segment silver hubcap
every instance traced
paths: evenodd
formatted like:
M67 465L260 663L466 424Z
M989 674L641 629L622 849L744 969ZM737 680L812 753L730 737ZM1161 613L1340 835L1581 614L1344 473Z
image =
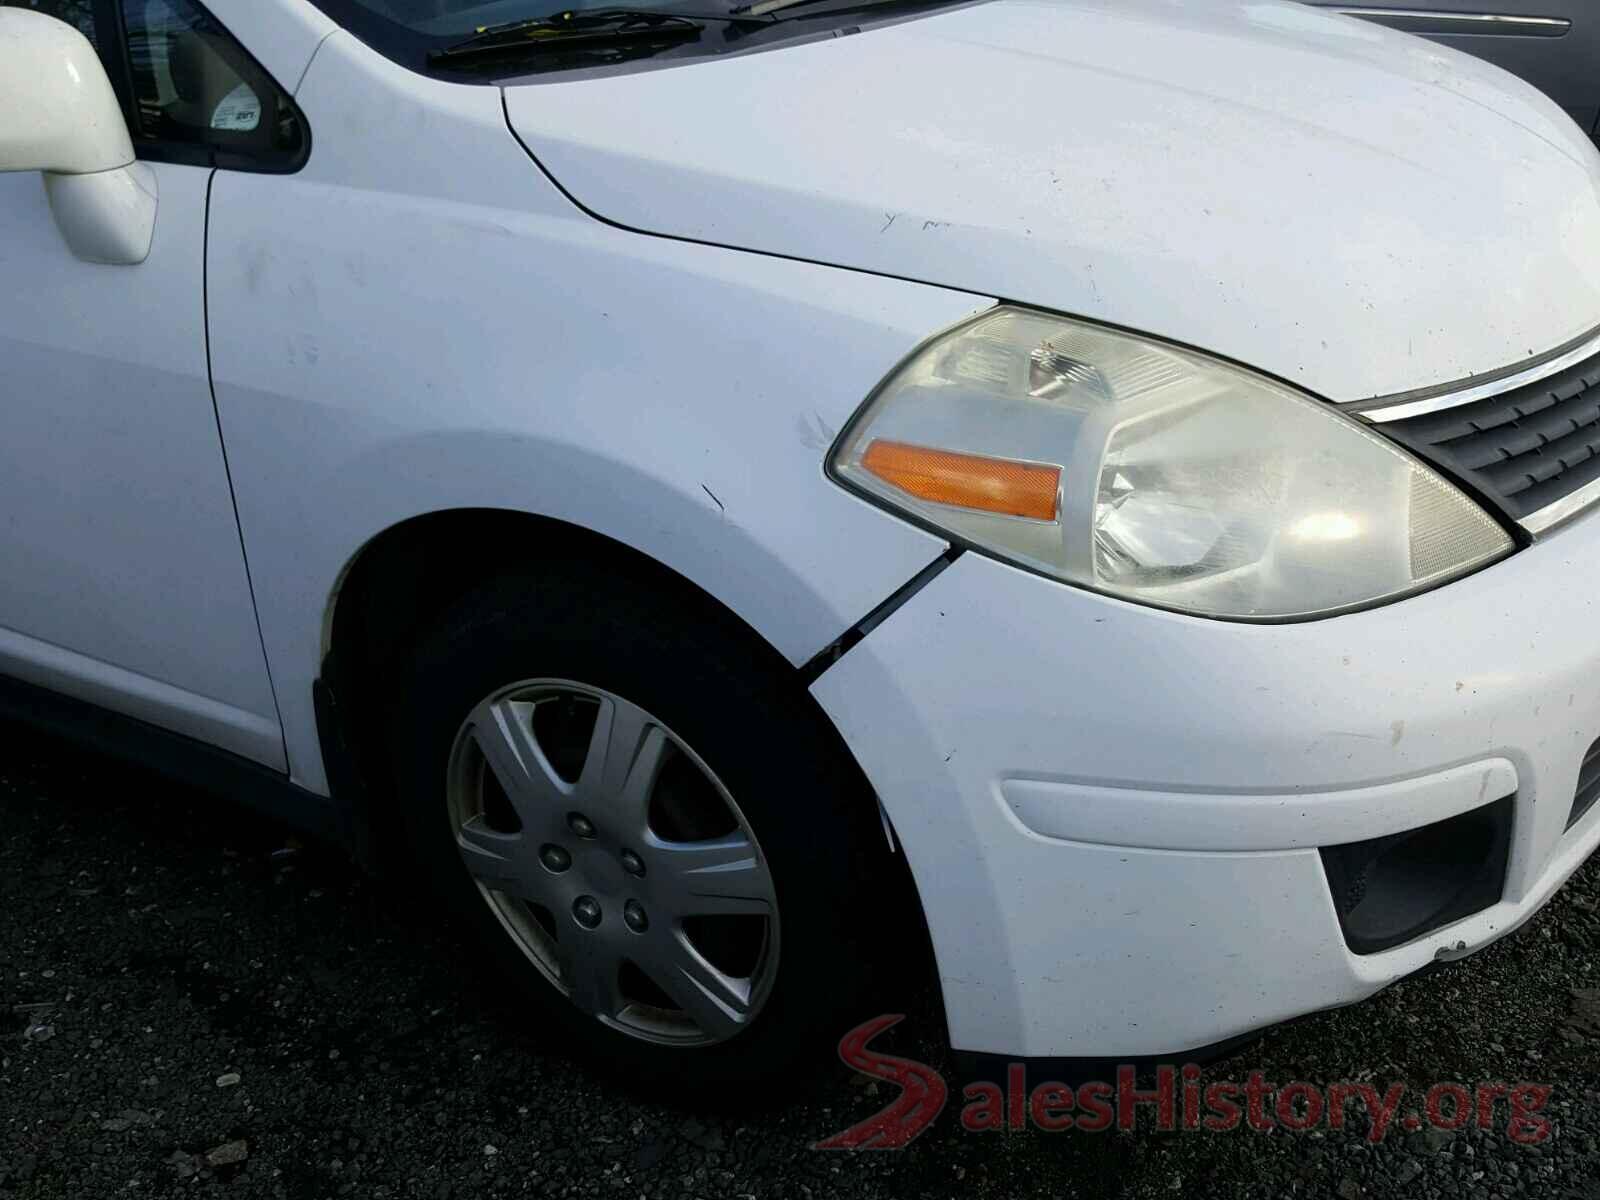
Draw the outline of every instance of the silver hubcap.
M691 1045L725 1041L751 1022L767 998L777 967L778 911L769 868L751 829L728 790L686 744L646 711L603 689L563 680L529 680L511 686L480 702L461 727L452 750L447 791L450 825L463 861L488 905L531 962L579 1008L614 1028L649 1041Z

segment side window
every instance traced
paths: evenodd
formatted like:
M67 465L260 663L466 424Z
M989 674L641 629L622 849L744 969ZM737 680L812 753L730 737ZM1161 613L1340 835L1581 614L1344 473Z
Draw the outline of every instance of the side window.
M293 102L197 0L0 0L0 5L31 8L72 24L94 43L125 108L139 158L258 171L294 171L304 162L310 144L306 124Z
M290 98L277 87L209 13L191 0L121 0L127 73L136 141L169 148L196 147L209 151L218 166L251 166L292 170L303 160L306 140L303 121Z

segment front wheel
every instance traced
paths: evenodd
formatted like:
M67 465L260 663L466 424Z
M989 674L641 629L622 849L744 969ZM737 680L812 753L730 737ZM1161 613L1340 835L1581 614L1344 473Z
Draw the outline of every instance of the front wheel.
M392 723L407 837L430 882L547 1023L555 1025L592 1060L645 1084L695 1090L765 1084L816 1062L858 1018L875 960L889 854L873 800L839 742L786 666L746 630L690 593L577 561L555 572L505 578L467 597L419 648Z

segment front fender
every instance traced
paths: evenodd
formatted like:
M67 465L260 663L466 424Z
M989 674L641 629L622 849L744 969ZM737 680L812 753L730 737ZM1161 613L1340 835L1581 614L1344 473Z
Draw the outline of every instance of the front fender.
M496 508L553 517L603 534L655 558L717 598L793 662L803 663L935 558L944 543L846 494L823 476L830 439L883 376L926 335L991 302L967 293L623 231L586 217L548 183L509 134L494 90L436 83L399 69L339 34L320 50L297 97L319 135L312 163L292 178L219 172L212 191L208 261L209 322L216 397L266 646L296 782L326 792L312 705L326 608L347 565L370 539L406 519L443 509ZM505 553L538 556L538 546L510 546Z

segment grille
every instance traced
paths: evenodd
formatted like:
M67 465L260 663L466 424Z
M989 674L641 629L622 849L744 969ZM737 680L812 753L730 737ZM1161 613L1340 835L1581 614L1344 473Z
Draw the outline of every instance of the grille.
M1589 748L1580 770L1578 784L1566 827L1569 829L1576 824L1600 796L1600 740Z
M1452 474L1517 521L1600 478L1600 354L1549 377L1502 394L1438 412L1381 424L1375 427Z

